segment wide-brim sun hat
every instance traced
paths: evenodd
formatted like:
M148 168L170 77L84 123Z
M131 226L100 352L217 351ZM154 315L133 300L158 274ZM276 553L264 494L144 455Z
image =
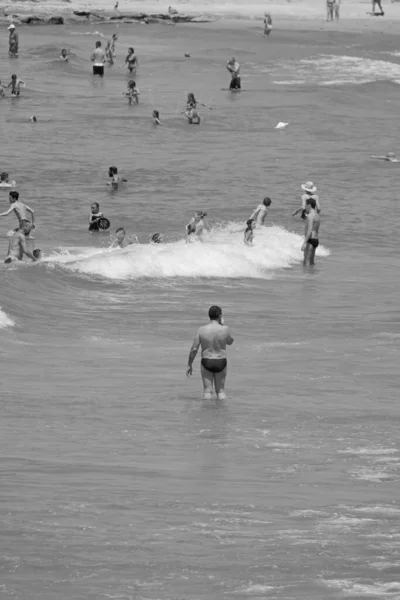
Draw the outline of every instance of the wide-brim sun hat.
M15 25L13 23L9 25L8 30L15 29Z
M307 181L306 183L301 185L301 188L305 191L313 194L314 193L317 191L317 187L311 181Z

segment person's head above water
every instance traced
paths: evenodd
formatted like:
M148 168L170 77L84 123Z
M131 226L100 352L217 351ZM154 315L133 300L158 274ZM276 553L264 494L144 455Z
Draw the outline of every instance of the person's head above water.
M315 210L316 208L316 200L313 198L308 198L306 202L306 206L311 206L311 208Z
M124 228L122 227L121 227L116 230L117 241L120 242L125 238L126 232Z
M11 203L15 202L19 200L19 192L15 191L11 191L9 194L9 199L10 203Z
M153 110L153 114L152 112L153 117L159 119L159 111L157 110Z
M2 181L7 182L9 178L9 174L6 172L2 172L0 176L0 181Z
M150 243L154 243L153 244L157 243L161 243L163 242L163 238L162 234L158 233L155 233L150 236Z
M306 183L301 185L301 188L306 192L310 194L314 194L317 190L317 188L313 183L312 181L307 181Z
M36 123L37 121L37 117L35 116L31 116L30 118L30 122Z
M100 48L102 44L101 41L96 41L96 48Z
M128 51L130 54L134 53L134 48L133 47L129 47L128 50Z
M134 80L130 80L128 83L128 88L131 89L135 88L136 86L136 82Z
M231 57L228 61L229 64L234 64L236 62L236 58L235 57Z
M113 41L114 40L117 40L118 38L118 34L116 33L115 32L112 36Z
M114 177L112 176L118 174L118 168L115 166L110 166L108 171L109 177Z
M202 211L198 211L195 213L195 217L201 219L207 216L207 213Z
M190 102L196 102L194 93L188 93L187 97L187 101Z
M92 202L91 208L92 212L97 211L98 211L100 207L99 204L100 203L95 202L93 204Z
M210 307L208 314L211 321L219 321L222 316L222 311L221 307L217 306L218 305L214 305Z
M64 47L61 51L61 55L64 57L68 56L67 55L67 51Z
M11 77L12 80L16 80L17 79L17 75L16 74L12 74Z
M265 197L267 198L264 198L263 203L266 207L270 206L272 201L271 200L269 197Z

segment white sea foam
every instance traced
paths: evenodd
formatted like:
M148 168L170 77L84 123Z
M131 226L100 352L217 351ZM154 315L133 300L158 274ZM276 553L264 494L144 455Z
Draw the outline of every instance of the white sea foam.
M0 308L0 329L11 327L15 325L14 321Z
M400 583L396 582L386 583L367 583L363 584L358 581L348 580L324 580L324 583L329 587L341 590L341 591L353 596L365 596L369 595L377 597L381 596L388 597L394 597L399 598L400 588Z
M274 83L280 85L294 85L311 84L325 86L329 85L362 84L378 81L387 81L398 83L400 79L400 65L397 63L352 56L321 55L299 60L284 61L271 68L270 66L261 70L270 74L274 77Z
M396 448L370 448L355 448L354 449L350 448L339 452L341 454L357 455L361 456L363 455L368 456L372 456L389 455L398 453L400 451Z
M95 250L91 248L85 252L53 256L47 259L48 263L60 264L72 271L100 276L110 279L124 280L146 278L196 277L223 278L258 278L267 279L271 277L271 271L288 267L302 260L301 246L302 242L301 236L276 226L258 229L255 234L254 246L250 247L243 243L243 224L232 223L226 226L213 228L203 243L197 242L186 244L184 240L160 245L138 244L122 249ZM327 256L331 253L321 245L316 252L320 256Z

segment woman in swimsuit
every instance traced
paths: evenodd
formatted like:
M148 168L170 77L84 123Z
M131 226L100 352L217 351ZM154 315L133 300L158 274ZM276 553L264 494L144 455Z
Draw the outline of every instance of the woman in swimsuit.
M138 61L137 57L134 52L134 48L130 47L128 50L128 54L122 67L126 65L127 65L128 69L127 74L131 76L135 76L138 66Z

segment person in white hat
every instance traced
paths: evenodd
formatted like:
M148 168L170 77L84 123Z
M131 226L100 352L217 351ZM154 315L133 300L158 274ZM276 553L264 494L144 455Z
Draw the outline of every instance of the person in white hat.
M19 43L18 36L15 25L12 22L8 28L9 32L9 55L12 56L18 56L18 47Z
M319 214L321 209L318 197L315 193L317 190L317 188L312 181L307 181L306 183L301 185L302 190L306 193L301 196L301 208L295 211L292 216L296 216L301 211L301 217L304 221L307 217L307 212L306 208L307 200L311 198L315 199L316 205L316 209Z

